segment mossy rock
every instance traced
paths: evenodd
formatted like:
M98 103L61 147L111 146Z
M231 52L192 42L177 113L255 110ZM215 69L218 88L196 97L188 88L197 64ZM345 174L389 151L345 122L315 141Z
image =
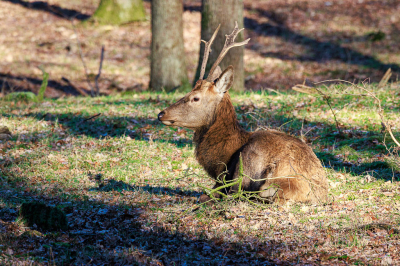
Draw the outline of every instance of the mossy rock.
M65 213L61 210L55 207L51 207L41 203L30 202L32 203L23 203L20 209L20 218L30 227L36 225L39 229L49 231L66 230L68 227L68 222Z

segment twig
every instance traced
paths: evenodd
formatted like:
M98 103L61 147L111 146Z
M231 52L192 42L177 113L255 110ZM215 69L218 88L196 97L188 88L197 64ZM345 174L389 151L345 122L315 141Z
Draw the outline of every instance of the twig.
M68 85L76 90L82 95L84 96L88 96L88 95L84 90L77 86L72 82L68 79L64 77L62 77L62 81L66 82Z
M97 95L95 96L99 96L99 90L98 79L100 78L102 67L102 65L104 57L104 46L103 44L101 51L101 56L100 60L99 69L98 73L95 78L96 93Z
M92 116L88 118L81 121L78 125L79 125L87 121L92 119L101 115L101 113L99 113L97 114Z
M80 56L81 61L83 65L87 81L88 85L90 87L91 93L92 98L94 95L94 89L90 81L88 72L81 47L81 43L75 26L73 20L71 19L70 21L77 39L78 48Z
M338 82L342 82L350 84L356 88L366 92L368 94L359 96L369 96L375 99L378 103L378 114L380 117L381 121L385 126L385 128L389 133L392 139L398 147L400 147L400 143L395 137L388 122L386 121L384 116L383 111L381 104L381 100L372 92L364 87L362 87L351 82L343 80L337 79L333 80L331 80L323 81L315 83L316 84L327 82L335 81Z
M316 92L316 89L303 84L298 84L294 86L293 85L292 89L299 92L308 94L312 94Z
M385 126L385 128L389 133L392 139L398 147L400 147L400 143L399 142L394 136L393 132L392 132L390 124L386 121L384 116L383 114L383 110L381 106L381 101L376 95L371 92L371 95L369 95L378 101L378 113L380 117L382 122ZM369 90L364 89L367 91Z
M279 95L281 95L283 94L278 91L274 89L270 88L266 88L266 90L273 92L274 92Z
M392 74L391 69L392 68L389 68L384 75L378 85L378 88L382 88L386 85L390 78Z
M327 103L330 108L330 109L332 113L333 114L337 129L338 129L339 133L340 135L341 133L341 132L339 124L337 120L337 118L335 112L334 112L329 100L330 98L331 97L324 94L319 90L317 88L317 91L323 95L323 99L326 100Z
M329 100L330 98L330 96L324 93L317 88L310 87L304 84L299 84L292 87L292 89L296 91L308 94L311 94L316 92L320 94L322 97L327 103L332 113L333 114L337 129L338 129L340 135L341 133L340 127L335 113L336 112L334 112ZM317 84L316 82L315 84Z

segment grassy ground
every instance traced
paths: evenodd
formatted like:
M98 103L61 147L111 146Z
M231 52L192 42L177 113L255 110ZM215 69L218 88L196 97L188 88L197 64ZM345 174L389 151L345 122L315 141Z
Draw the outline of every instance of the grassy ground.
M245 201L224 201L208 207L198 205L197 198L202 192L201 186L211 186L212 182L193 158L192 131L164 126L155 120L158 112L183 95L179 92L172 94L134 93L96 98L64 98L40 103L0 102L0 124L8 126L13 134L12 140L0 143L0 260L2 264L88 264L205 265L248 264L342 264L367 265L399 263L400 239L400 173L394 162L398 157L388 155L393 142L381 132L381 125L373 99L349 95L332 97L329 102L336 113L341 132L339 133L327 102L317 94L269 91L239 95L233 94L233 99L240 122L248 130L267 128L279 129L302 138L311 145L324 164L329 178L331 202L327 205L288 204L283 206L269 205L256 206ZM69 229L63 232L44 232L27 226L17 218L20 203L36 200L61 208L67 214ZM400 124L398 86L394 84L381 89L369 87L383 102L385 113L397 131ZM330 86L324 92L344 91L344 86ZM349 93L358 93L353 89L347 88Z

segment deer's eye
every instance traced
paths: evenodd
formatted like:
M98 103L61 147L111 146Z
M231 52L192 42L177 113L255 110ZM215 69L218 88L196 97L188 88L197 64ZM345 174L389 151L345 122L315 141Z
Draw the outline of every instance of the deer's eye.
M198 97L194 97L192 100L192 101L197 102L200 100Z

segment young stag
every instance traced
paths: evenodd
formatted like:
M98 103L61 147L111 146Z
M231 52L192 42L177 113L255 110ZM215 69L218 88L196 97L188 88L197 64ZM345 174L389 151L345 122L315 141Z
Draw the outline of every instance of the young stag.
M246 191L258 192L259 196L270 202L274 201L280 203L290 200L301 202L324 202L327 197L328 185L323 167L311 148L297 138L275 130L265 130L254 132L246 132L239 124L228 91L233 81L233 69L231 65L222 72L218 65L231 47L246 45L250 39L236 44L234 40L240 31L236 22L233 32L226 36L225 44L219 56L210 71L207 79L203 80L206 65L211 45L220 27L218 27L209 41L205 43L205 48L200 77L192 91L187 94L181 99L158 114L158 118L164 125L189 128L195 131L194 137L196 158L210 176L216 180L214 189L223 185L221 174L225 174L225 181L238 179L239 173L240 156L242 159L241 188ZM224 193L233 193L238 190L238 185L234 185L228 191L220 190ZM205 202L211 200L208 195L203 194L200 198L200 202ZM215 192L212 196L218 198L221 194Z

